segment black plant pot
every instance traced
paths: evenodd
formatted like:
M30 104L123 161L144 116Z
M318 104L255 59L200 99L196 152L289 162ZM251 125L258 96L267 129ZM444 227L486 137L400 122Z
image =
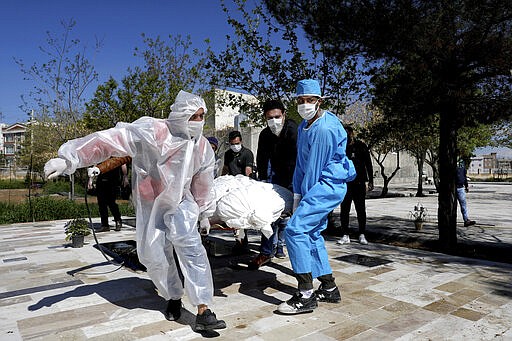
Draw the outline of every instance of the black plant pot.
M84 246L84 236L82 235L76 235L72 236L72 247L75 248L80 248Z

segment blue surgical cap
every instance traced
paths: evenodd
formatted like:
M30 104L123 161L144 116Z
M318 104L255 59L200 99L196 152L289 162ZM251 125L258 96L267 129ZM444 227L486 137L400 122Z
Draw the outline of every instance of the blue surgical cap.
M315 80L311 79L306 79L298 81L297 85L296 96L313 96L322 97L319 82Z

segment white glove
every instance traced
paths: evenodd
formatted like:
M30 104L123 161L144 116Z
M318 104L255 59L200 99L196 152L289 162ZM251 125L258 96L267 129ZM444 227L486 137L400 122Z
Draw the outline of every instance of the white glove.
M292 212L295 212L300 202L302 197L301 194L294 193L293 196L293 205Z
M53 179L64 173L64 172L67 168L67 164L65 159L59 158L52 158L54 159L50 159L45 165L44 168L45 176L49 179Z
M204 218L200 220L199 225L200 234L204 236L209 234L210 227L210 223L208 218Z
M87 170L89 178L92 178L97 176L101 173L99 168L95 166L93 167L91 167Z

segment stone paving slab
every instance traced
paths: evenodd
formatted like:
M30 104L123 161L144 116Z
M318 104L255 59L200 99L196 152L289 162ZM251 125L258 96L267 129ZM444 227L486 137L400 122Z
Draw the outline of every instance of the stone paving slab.
M211 257L215 285L214 310L219 318L226 320L228 328L213 335L202 335L193 331L195 309L184 296L185 312L179 322L168 322L162 314L166 304L157 294L145 272L109 264L94 246L94 238L88 236L84 248L70 248L64 240L63 221L0 225L0 340L198 340L208 336L231 340L512 340L512 264L457 257L444 254L374 243L365 246L357 243L341 246L335 244L336 238L327 238L326 244L336 282L341 288L342 300L340 304L321 303L313 313L291 316L275 314L277 305L291 296L296 286L288 259L278 259L256 271L248 271L244 265L256 252L260 237L254 233L249 233L252 255ZM503 200L512 188L482 187L478 197L479 186L474 185L475 197L469 199L473 220L484 220L493 227L481 227L489 235L499 235L500 242L509 243L511 224L509 202ZM404 197L368 201L373 217L393 216L400 217L400 212L405 213L416 198ZM120 232L113 231L97 234L101 243L135 239L135 228L127 227ZM492 202L492 210L503 213L495 218L489 207L479 209L472 203L493 201L492 191L502 198ZM390 262L370 267L350 261L370 257ZM229 244L233 242L230 232L215 231L214 235ZM399 225L400 231L408 231L414 227ZM436 198L427 197L426 203L435 202ZM475 231L472 238L480 239L480 233Z

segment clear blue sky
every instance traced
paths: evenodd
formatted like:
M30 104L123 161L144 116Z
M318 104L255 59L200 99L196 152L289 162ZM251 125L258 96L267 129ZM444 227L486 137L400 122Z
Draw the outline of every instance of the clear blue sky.
M81 43L91 47L88 51L92 55L95 37L103 39L103 46L99 53L91 61L99 75L99 83L103 83L111 75L118 81L126 74L127 67L140 64L140 58L133 56L134 47L143 47L141 32L152 38L159 36L165 38L170 34L190 35L195 48L205 48L204 40L210 38L213 48L222 48L225 44L225 35L233 33L226 21L226 15L222 11L219 0L38 0L0 0L0 111L4 114L0 122L9 124L27 121L28 115L18 108L21 103L20 95L27 94L33 83L24 80L19 67L14 61L13 57L21 59L28 65L45 62L48 58L38 50L40 46L45 46L47 30L57 36L63 32L61 20L75 19L76 23L71 36L80 39ZM88 90L96 90L97 83Z

